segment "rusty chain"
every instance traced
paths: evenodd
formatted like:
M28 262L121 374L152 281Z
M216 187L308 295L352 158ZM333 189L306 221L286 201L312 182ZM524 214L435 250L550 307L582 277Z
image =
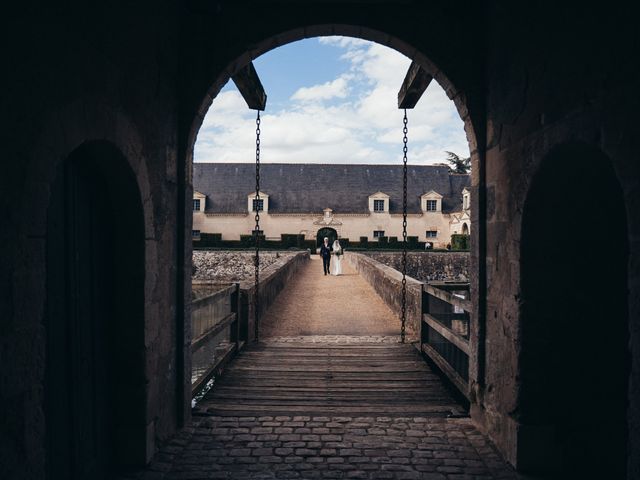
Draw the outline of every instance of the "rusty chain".
M254 233L255 239L255 273L254 296L254 330L255 342L259 341L259 280L260 258L260 197L260 112L258 109L256 120L256 147L255 178L256 184L254 204L255 202L255 229Z
M402 263L402 282L401 305L401 343L405 343L406 315L406 275L407 253L407 171L408 135L408 121L406 109L404 109L403 128L403 224L402 222L403 230L402 236L403 238Z

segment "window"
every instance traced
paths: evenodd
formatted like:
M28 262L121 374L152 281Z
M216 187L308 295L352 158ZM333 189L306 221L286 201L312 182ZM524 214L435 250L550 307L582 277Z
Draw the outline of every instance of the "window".
M437 230L427 230L426 233L426 237L429 238L436 238L437 236Z
M200 238L200 230L192 230L192 238Z
M384 212L385 208L384 207L384 200L374 200L374 212Z
M437 200L426 200L426 210L429 211L437 211Z
M385 232L381 230L377 230L373 232L373 237L375 238L384 237L384 234Z
M468 209L468 197L466 196L464 196L463 201L463 209Z
M193 211L200 211L200 199L194 199L193 202Z
M264 209L264 199L255 199L255 197L252 201L252 210L255 211L263 211Z

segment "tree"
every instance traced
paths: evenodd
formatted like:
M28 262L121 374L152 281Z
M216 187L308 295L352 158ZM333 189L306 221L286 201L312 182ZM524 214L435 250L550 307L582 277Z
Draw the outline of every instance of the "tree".
M448 151L444 152L448 154L446 159L451 165L451 169L453 173L462 174L468 174L471 168L470 157L461 157L455 153Z

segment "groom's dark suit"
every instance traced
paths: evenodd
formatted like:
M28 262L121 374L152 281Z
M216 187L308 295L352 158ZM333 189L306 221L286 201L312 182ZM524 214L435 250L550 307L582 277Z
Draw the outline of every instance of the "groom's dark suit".
M326 275L331 272L330 271L330 265L331 253L332 249L330 245L326 245L325 246L324 241L320 248L320 256L322 257L323 263L324 274Z

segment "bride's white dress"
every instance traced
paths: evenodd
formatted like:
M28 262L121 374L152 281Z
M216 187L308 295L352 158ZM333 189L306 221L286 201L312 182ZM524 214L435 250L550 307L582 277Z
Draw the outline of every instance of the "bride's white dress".
M341 263L343 255L334 255L332 259L331 265L331 274L336 276L342 274L342 270Z

